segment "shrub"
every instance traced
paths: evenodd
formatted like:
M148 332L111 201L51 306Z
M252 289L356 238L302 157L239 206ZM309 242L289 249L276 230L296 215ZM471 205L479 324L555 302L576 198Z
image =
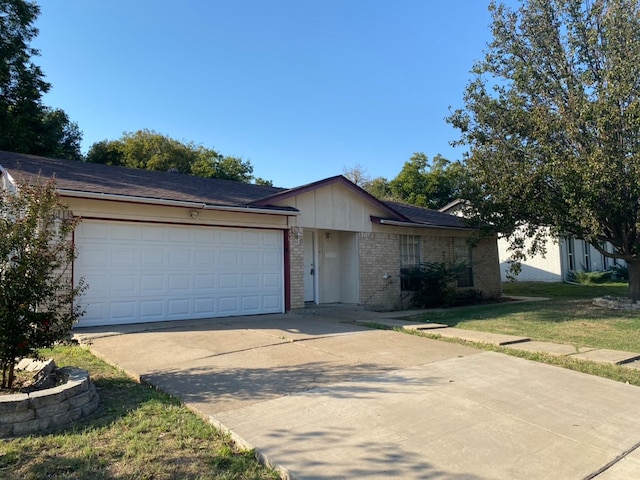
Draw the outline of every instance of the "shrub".
M36 357L40 348L52 346L56 342L64 339L74 323L82 313L73 301L83 290L82 282L75 289L71 284L68 270L75 256L75 251L69 239L77 223L76 219L64 215L66 209L57 195L53 178L45 183L34 185L21 185L16 193L0 189L0 292L0 365L2 369L2 388L11 388L14 380L14 367L17 360L30 356Z
M585 271L570 271L567 275L567 280L570 282L576 283L584 285L605 283L611 281L612 275L612 271L595 271L591 272Z
M461 274L467 271L468 267L467 263L425 262L416 267L401 270L402 285L404 290L412 291L411 306L418 308L429 308L445 306L453 306L477 303L482 298L482 294L476 290L458 290L450 285L456 282Z
M612 280L619 281L628 281L629 277L628 267L625 265L621 265L617 264L619 265L614 265L611 271L612 273Z

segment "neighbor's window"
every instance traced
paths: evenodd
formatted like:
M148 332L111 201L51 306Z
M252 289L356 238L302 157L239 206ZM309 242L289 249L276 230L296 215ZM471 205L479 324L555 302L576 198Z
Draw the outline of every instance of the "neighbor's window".
M590 245L587 241L583 240L584 265L584 270L588 272L591 271L591 265L590 250L591 246Z
M401 273L401 289L404 291L413 291L416 289L409 278L405 275L413 268L418 268L421 262L420 253L420 236L416 235L400 235L399 238L400 263Z
M575 265L575 246L573 237L566 237L567 253L567 255L569 271L574 271L576 270Z
M467 266L458 274L457 283L457 287L473 287L474 285L472 261L472 248L466 238L460 238L456 237L453 244L454 248L454 261L457 263L463 263Z

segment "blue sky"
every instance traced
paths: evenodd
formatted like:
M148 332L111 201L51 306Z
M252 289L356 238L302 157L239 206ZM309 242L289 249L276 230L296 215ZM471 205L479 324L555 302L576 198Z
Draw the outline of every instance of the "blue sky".
M451 107L461 107L464 88L471 78L469 71L490 39L488 0L134 0L40 0L41 14L36 25L41 31L32 44L42 52L35 60L53 87L43 100L47 105L64 109L84 133L83 153L95 142L145 128L251 161L256 176L272 180L276 186L293 187L342 173L344 169L359 164L373 177L394 178L414 152L423 152L430 158L439 153L453 161L463 154L448 144L459 136L444 120Z

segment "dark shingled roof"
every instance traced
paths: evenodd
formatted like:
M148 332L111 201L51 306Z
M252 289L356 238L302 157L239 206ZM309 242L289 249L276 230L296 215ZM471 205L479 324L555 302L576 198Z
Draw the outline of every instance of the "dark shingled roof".
M468 228L463 219L456 216L425 208L398 202L384 201L388 206L413 222L426 225L431 225L441 227L464 228Z
M289 211L298 211L292 207L274 206L271 202L282 201L291 196L338 182L352 189L364 199L385 210L390 215L384 219L435 227L466 228L463 220L456 216L424 208L397 202L380 201L342 176L332 177L299 187L289 189L243 183L235 181L204 178L184 174L125 168L70 160L48 158L24 154L0 151L0 166L8 170L16 180L30 183L55 176L58 189L147 199L192 202L215 206L222 206Z
M155 199L193 202L219 206L247 206L254 201L277 193L285 189L249 184L230 180L210 179L183 174L134 169L71 160L53 159L23 154L0 151L0 165L9 171L16 180L33 182L39 178L47 178L55 176L58 189Z

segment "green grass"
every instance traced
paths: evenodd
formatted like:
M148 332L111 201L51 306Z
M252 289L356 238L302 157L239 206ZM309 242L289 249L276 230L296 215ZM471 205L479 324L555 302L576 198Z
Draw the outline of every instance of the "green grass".
M42 353L46 357L53 357L59 366L72 365L88 370L100 396L102 407L96 414L63 430L21 438L0 441L0 478L7 480L66 479L195 479L243 480L280 478L275 472L260 465L251 452L237 451L229 439L185 407L177 400L152 388L136 383L119 370L106 364L81 347L63 346Z
M514 303L510 302L427 312L414 320L440 323L465 329L530 337L534 340L546 341L573 345L577 347L595 347L636 352L640 352L640 313L633 311L614 311L592 306L592 299L603 295L626 296L627 284L583 285L573 285L557 283L523 283L504 284L504 296L531 296L546 297L550 300L522 303Z

